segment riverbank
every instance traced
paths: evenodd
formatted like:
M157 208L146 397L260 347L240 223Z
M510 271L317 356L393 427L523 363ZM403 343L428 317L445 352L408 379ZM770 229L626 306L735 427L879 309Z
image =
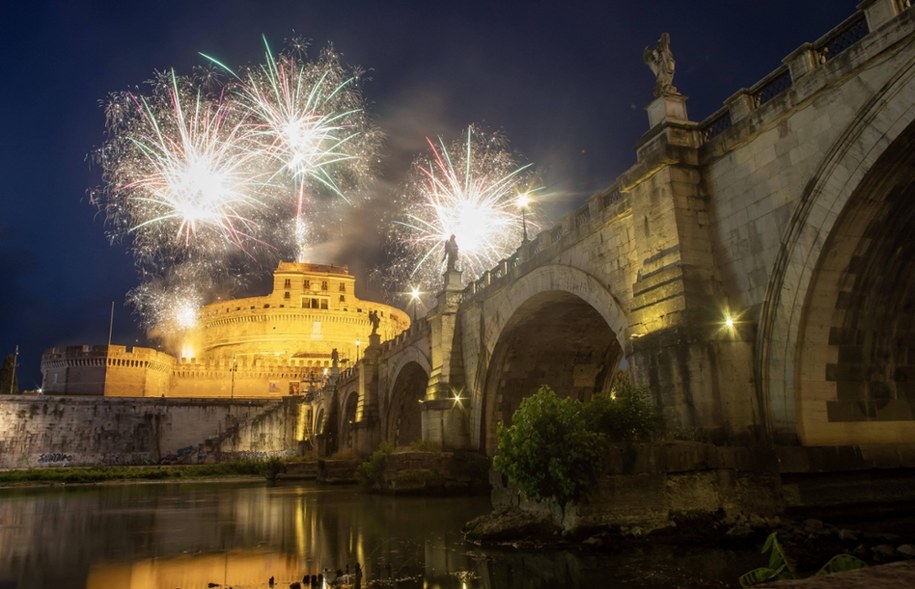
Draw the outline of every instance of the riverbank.
M465 541L486 548L506 548L522 551L569 549L585 552L612 553L628 550L647 550L660 545L697 548L735 550L760 550L769 534L775 533L786 556L801 577L813 575L836 554L850 554L873 566L906 561L911 564L911 570L915 572L915 527L896 525L904 521L886 513L885 521L871 521L864 529L842 525L835 525L816 519L796 520L781 516L726 518L723 513L680 518L661 528L649 530L634 526L602 526L564 530L547 515L510 507L471 520L464 528ZM761 554L761 565L768 557ZM842 521L841 515L836 513L837 521ZM909 568L900 570L909 575ZM881 587L894 585L873 585Z
M187 481L217 478L223 479L228 478L263 479L265 475L267 464L261 461L240 461L212 464L188 465L163 465L47 468L0 470L0 488L65 484L97 484L123 482Z

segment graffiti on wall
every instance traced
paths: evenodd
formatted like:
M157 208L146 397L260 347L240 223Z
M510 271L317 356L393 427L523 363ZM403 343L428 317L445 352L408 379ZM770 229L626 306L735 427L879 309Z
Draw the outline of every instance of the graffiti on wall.
M46 464L69 463L73 461L72 455L66 453L56 452L52 452L40 454L37 460L38 464Z

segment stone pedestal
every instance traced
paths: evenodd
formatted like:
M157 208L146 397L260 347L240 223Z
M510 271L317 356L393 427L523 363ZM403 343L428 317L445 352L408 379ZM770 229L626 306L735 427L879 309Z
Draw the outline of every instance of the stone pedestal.
M688 116L686 106L687 97L679 94L671 94L658 97L645 108L648 114L650 128L653 128L663 123L670 122L684 122L688 121Z

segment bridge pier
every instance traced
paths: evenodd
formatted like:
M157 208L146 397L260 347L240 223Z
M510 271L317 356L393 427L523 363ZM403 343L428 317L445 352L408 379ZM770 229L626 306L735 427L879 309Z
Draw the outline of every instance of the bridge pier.
M425 398L422 404L422 439L448 450L470 448L467 412L464 407L463 359L459 325L457 314L463 288L460 270L450 269L444 273L444 287L438 298L437 305L427 317L431 327L431 369Z
M752 338L753 326L743 322L738 329L730 312L713 252L710 203L702 181L699 152L701 141L697 124L688 120L684 96L672 95L659 97L647 107L651 128L638 145L638 163L621 177L622 191L630 193L638 259L628 331L630 358L635 381L648 385L672 430L703 430L719 438L745 437L759 421L752 393Z
M468 429L468 416L462 399L436 399L423 401L422 420L423 440L435 444L444 450L469 449L470 441Z
M353 447L357 454L361 456L370 455L378 446L381 440L381 432L380 415L378 399L379 377L379 360L381 353L381 342L380 335L373 332L369 337L369 342L359 365L359 389L356 416L353 426Z

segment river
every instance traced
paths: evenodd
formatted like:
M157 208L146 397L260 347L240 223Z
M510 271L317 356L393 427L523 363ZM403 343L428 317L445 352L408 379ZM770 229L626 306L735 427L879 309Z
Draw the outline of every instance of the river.
M363 569L362 586L434 589L608 588L733 587L739 574L764 563L762 556L750 552L662 547L605 554L583 553L561 550L486 550L464 544L460 531L465 521L489 511L488 497L432 498L367 495L350 486L322 486L312 483L210 482L202 483L173 483L79 486L0 490L0 589L201 589L217 585L236 589L267 588L271 576L280 589L326 569L354 572L357 561Z

